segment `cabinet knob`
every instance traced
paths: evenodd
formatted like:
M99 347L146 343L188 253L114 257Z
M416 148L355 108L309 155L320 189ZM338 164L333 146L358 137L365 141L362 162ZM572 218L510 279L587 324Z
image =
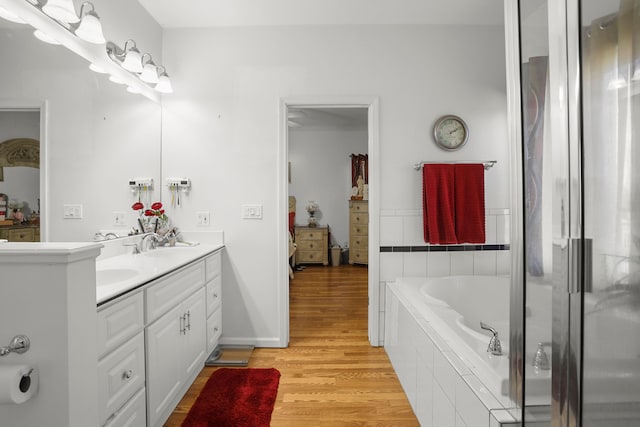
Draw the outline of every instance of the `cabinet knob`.
M213 293L213 297L216 298L218 298L218 294L217 293Z
M217 327L217 326L213 328L215 333L216 332L220 329Z
M133 376L133 372L132 370L128 370L123 373L123 379L127 380L132 378Z

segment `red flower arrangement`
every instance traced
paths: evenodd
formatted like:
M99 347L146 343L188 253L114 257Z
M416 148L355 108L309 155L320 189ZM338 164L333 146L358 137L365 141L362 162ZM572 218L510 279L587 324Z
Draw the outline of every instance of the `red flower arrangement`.
M167 220L168 216L166 215L161 202L156 202L152 204L151 209L144 209L144 204L140 202L137 202L132 205L132 209L136 211L140 211L140 216L145 215L143 216L150 217L154 216L161 220Z
M145 209L143 202L137 202L132 205L132 209L139 212L139 223L142 229L141 232L149 232L153 231L158 233L162 233L162 230L168 230L169 226L169 219L164 210L161 202L156 202L152 204L150 209Z

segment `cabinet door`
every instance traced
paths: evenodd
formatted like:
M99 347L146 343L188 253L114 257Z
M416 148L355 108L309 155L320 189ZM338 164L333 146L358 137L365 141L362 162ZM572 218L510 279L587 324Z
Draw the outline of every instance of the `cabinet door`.
M177 394L181 389L184 373L181 362L184 342L184 336L183 305L178 305L147 328L147 391L148 403L147 407L149 424L153 426L158 425L165 414L173 409L172 404Z
M206 355L206 328L205 305L205 291L204 287L187 299L183 304L183 313L187 313L187 329L186 333L183 337L183 346L180 352L183 357L183 374L187 379L197 374L203 366Z

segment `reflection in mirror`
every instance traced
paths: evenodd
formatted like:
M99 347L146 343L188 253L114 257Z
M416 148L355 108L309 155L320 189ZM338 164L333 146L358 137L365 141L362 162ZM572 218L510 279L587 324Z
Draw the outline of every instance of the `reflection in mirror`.
M63 47L48 45L37 40L30 28L0 21L0 53L4 59L0 63L0 110L23 109L27 108L39 110L41 128L34 134L12 134L6 137L0 134L0 142L10 138L30 137L41 141L41 158L40 179L41 241L89 241L100 230L118 231L125 235L135 226L137 217L131 206L138 196L129 190L128 181L135 177L152 177L156 186L147 191L147 198L154 201L160 199L160 122L161 114L160 105L141 96L128 93L120 86L109 81L107 76L91 72L86 61ZM30 209L37 206L37 198L30 194L28 202ZM4 168L5 181L9 174ZM68 214L71 205L73 215Z

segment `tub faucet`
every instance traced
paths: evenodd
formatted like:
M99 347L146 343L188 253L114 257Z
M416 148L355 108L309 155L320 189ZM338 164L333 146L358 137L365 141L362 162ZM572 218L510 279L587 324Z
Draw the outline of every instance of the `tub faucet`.
M502 355L501 343L498 337L498 333L495 329L488 325L480 321L480 326L482 329L490 331L493 335L490 340L487 351L493 355Z

